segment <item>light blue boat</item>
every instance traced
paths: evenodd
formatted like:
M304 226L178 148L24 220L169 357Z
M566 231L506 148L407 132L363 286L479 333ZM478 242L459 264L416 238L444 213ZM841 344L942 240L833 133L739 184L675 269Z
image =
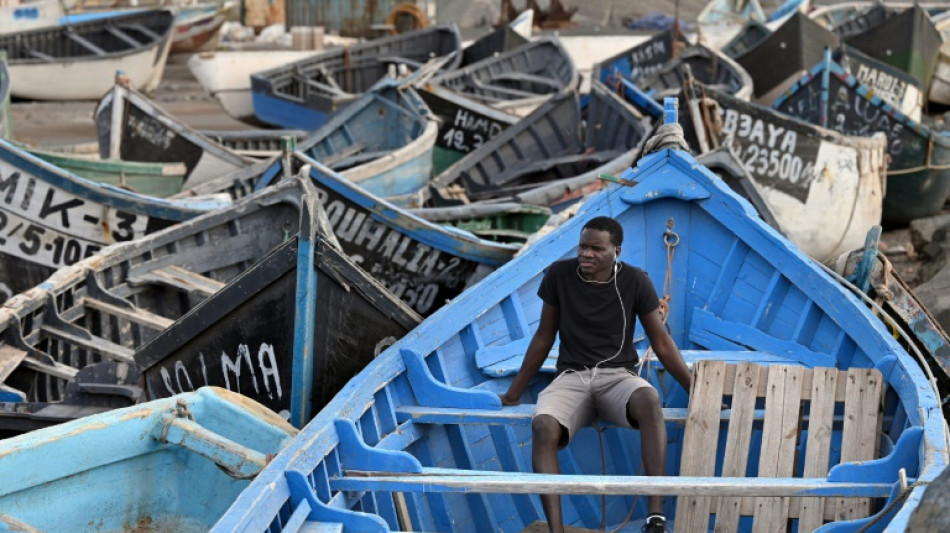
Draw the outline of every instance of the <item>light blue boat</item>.
M373 195L392 199L397 204L412 207L412 195L426 186L432 174L434 148L438 132L437 120L413 88L403 86L395 80L383 80L327 122L321 129L302 141L297 149L328 166Z
M93 532L163 531L184 533L207 531L273 455L288 444L297 431L271 411L242 396L223 389L205 387L196 392L116 410L0 442L0 531ZM4 517L14 518L4 525Z
M433 315L381 355L346 386L250 486L211 530L216 532L341 531L345 533L402 531L519 532L543 516L537 492L563 493L564 517L569 525L627 532L641 531L647 494L667 494L665 512L678 532L713 531L712 517L738 531L753 531L756 523L812 531L902 531L927 486L947 464L947 433L937 397L913 359L852 294L756 216L754 209L684 151L664 149L646 156L619 178L638 182L633 188L615 184L584 203L575 217ZM655 361L641 371L661 391L668 434L667 476L641 477L638 432L609 426L583 429L559 455L563 476L531 474L531 415L536 396L555 374L551 357L516 407L501 407L497 394L507 389L540 317L541 300L535 296L545 268L557 259L576 257L581 227L594 216L614 216L625 228L621 259L648 270L659 294L669 295L668 328L695 373L692 405L687 406L687 395ZM640 328L633 335L639 354L648 353ZM746 372L768 372L768 382L757 381ZM775 390L794 391L779 400Z

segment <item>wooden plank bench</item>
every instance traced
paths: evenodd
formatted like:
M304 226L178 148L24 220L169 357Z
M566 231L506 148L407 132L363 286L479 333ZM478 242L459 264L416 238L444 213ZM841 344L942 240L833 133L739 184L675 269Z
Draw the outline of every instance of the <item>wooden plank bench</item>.
M825 478L828 473L835 405L843 402L841 462L861 461L876 458L882 418L883 378L878 370L865 368L842 371L832 368L807 368L782 365L763 366L752 363L728 364L721 361L699 361L694 366L694 377L684 434L680 476L716 476L720 421L720 404L731 402L731 412L720 468L720 478L745 477L750 458L758 457L757 479L768 478L794 479L800 465L804 478ZM709 496L682 496L678 499L675 524L677 531L706 531L710 517L714 513L716 531L737 531L740 516L753 516L753 531L771 531L792 517L799 518L799 531L811 531L827 520L846 520L868 516L871 502L865 498L720 497L715 501ZM758 404L764 403L765 412L759 448L753 449L753 418ZM802 435L807 435L804 458L798 457L797 451ZM807 425L802 423L805 406L809 409Z

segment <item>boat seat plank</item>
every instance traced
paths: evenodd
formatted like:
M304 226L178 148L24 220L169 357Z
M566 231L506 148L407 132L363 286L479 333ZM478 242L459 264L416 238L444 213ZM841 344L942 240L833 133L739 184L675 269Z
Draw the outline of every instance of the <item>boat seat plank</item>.
M94 337L90 339L81 337L47 324L42 324L40 329L47 334L60 340L101 355L112 360L129 363L133 363L134 350L111 342L104 339Z
M66 380L72 380L78 372L78 369L56 362L48 364L32 356L27 356L22 363L25 368L46 374L50 376Z
M332 167L336 170L349 168L381 158L393 152L394 150L386 149L384 150L379 150L366 152L356 153L344 158L342 158L333 164Z
M175 288L184 292L197 294L204 297L210 297L222 288L225 284L178 266L168 265L163 267L150 270L129 276L128 281L131 286L154 284Z
M46 62L54 62L58 61L56 57L39 51L34 49L29 49L28 53L31 57L42 60Z
M503 72L495 74L490 77L492 83L503 82L501 83L512 82L523 84L528 83L540 85L550 88L552 92L556 92L561 88L563 84L557 80L553 79L549 77L532 74L525 72L511 71L509 72Z
M0 383L4 383L10 375L23 361L28 355L26 351L7 344L0 346Z
M520 98L533 98L538 96L537 94L532 92L486 83L480 80L473 80L473 84L478 90L485 91L489 91L509 97L509 99ZM467 92L465 96L469 96Z
M335 151L325 157L319 158L320 162L329 167L332 167L342 160L366 149L366 144L361 142L356 142Z
M87 297L83 299L82 304L86 307L133 322L157 331L163 331L172 325L174 321L151 312L140 308L127 309L113 305L97 299Z
M826 497L840 495L875 498L888 497L893 489L892 483L874 482L830 481L822 479L788 478L771 478L766 482L756 477L724 478L714 477L666 476L623 476L579 475L565 476L557 474L513 473L498 471L424 468L421 473L363 471L348 470L329 479L330 491L377 492L401 492L507 494L655 495L720 496L750 496L787 497L807 495Z
M118 28L113 26L106 26L105 29L108 33L128 44L133 47L137 48L142 46L142 43L133 38L129 35Z
M148 28L142 24L138 23L134 24L119 26L119 29L130 29L141 33L149 37L150 39L155 40L159 39L161 36L157 33Z
M73 32L65 32L68 38L98 56L103 56L107 54L105 50L78 34Z
M838 371L827 368L814 369L811 406L809 412L809 428L806 446L806 455L804 464L803 477L823 478L828 475L831 446L831 439L834 417L834 392L837 388ZM800 531L813 531L822 525L825 514L825 501L820 498L801 498L797 505Z

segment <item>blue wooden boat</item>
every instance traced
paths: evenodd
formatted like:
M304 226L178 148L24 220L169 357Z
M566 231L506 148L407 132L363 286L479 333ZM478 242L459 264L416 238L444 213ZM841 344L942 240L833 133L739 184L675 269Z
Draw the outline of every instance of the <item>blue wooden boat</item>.
M439 165L435 172L440 172L483 144L515 122L535 109L554 94L576 90L579 84L579 76L574 64L567 52L556 37L546 37L470 65L438 75L420 84L420 95L441 120L437 139L435 156Z
M890 159L882 220L886 224L905 224L913 219L932 215L941 209L950 190L950 138L932 130L907 116L879 97L833 60L829 49L825 54L825 58L774 103L773 107L782 112L847 135L866 136L881 131L886 134Z
M45 280L58 268L74 264L113 243L131 240L227 204L219 200L170 200L141 195L113 186L89 181L59 168L6 141L0 140L0 188L3 192L3 199L0 203L0 283L0 299L5 299Z
M603 60L593 68L592 79L599 79L603 84L618 76L636 84L642 79L648 78L660 70L662 66L678 54L690 44L682 32L675 28L660 33L643 42L627 50Z
M0 430L29 429L27 420L69 418L40 412L51 401L76 406L125 407L142 396L137 383L139 369L135 366L135 351L219 291L271 250L298 233L302 195L315 193L306 181L292 180L257 195L131 242L107 248L86 259L59 269L36 286L9 299L0 313L0 401L37 404L1 410ZM102 366L102 372L90 368Z
M755 524L825 531L900 531L929 483L947 465L947 438L936 395L912 359L858 300L762 221L746 203L684 151L664 150L645 156L620 178L639 182L634 188L614 185L587 201L573 218L434 315L386 351L353 380L255 480L214 527L214 532L307 531L379 532L398 531L518 532L543 516L537 492L561 493L567 525L629 532L641 530L647 494L668 494L665 510L679 532L713 531L712 519L731 530L752 531ZM638 432L614 427L584 428L559 455L563 476L531 474L530 418L536 395L555 375L551 357L516 407L502 407L496 394L506 391L539 319L541 303L536 293L545 268L557 259L575 257L581 228L592 216L613 216L625 227L621 259L647 269L660 294L670 295L667 326L695 372L692 400L655 361L642 369L662 394L668 441L667 476L641 477ZM641 355L647 350L640 330L632 334ZM767 391L796 391L783 402ZM733 448L736 439L747 443L748 450ZM857 441L869 444L861 453L854 448ZM767 372L757 383L753 372Z
M226 192L233 198L239 198L296 176L308 176L327 215L328 223L345 254L422 316L430 314L512 257L521 246L489 241L469 233L435 224L418 217L380 197L371 194L325 165L299 151L287 153L273 163L266 171L237 173L207 183L183 193L201 195Z
M433 179L430 186L435 205L446 205L456 200L464 188L464 197L475 200L505 197L543 185L578 176L613 160L635 147L646 137L652 122L601 83L594 80L586 109L582 112L578 96L572 92L557 93L527 117L496 136Z
M240 395L220 389L204 388L197 392L113 411L0 442L0 504L4 516L12 517L20 527L0 527L6 531L169 531L188 532L207 531L249 482L267 463L268 457L282 450L297 432L274 413ZM49 499L56 497L57 505L49 506Z
M741 100L750 100L753 95L753 80L749 73L738 63L719 51L702 45L694 45L684 49L650 76L639 81L637 86L659 101L664 96L677 96L686 79L691 76L705 85L714 87Z
M444 68L455 68L461 60L461 40L456 25L437 26L323 52L299 61L251 75L252 96L256 115L261 121L275 126L313 131L318 129L333 115L349 104L399 65L415 70L434 57L454 55Z

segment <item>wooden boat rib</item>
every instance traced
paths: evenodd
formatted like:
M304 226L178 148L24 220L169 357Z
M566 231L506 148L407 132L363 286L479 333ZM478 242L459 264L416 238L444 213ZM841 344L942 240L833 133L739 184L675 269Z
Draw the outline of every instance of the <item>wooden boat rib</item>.
M736 531L753 531L753 522L772 527L797 518L808 531L840 517L828 530L853 531L873 522L878 529L900 531L929 483L947 466L947 439L936 396L915 364L878 321L853 296L755 216L749 205L682 151L666 150L647 156L621 177L640 182L635 188L614 186L587 201L575 217L443 309L382 354L355 378L247 488L211 531L294 531L301 527L359 531L520 531L543 515L537 493L561 493L566 524L588 528L621 526L632 506L633 518L621 531L638 531L646 514L645 494L679 495L666 500L665 513L681 531L712 531L711 515L728 522L704 496L751 498L737 501ZM516 407L502 407L496 394L506 389L539 320L541 302L535 295L545 268L555 260L576 256L579 231L589 219L602 215L616 218L625 227L622 259L645 269L658 286L668 271L671 278L669 330L697 374L691 404L668 374L650 365L642 370L661 393L667 425L667 476L639 476L639 435L622 428L584 428L559 455L564 476L531 474L530 417L537 394L555 375L551 357ZM819 439L814 427L776 424L778 418L800 421L798 395L778 409L767 396L765 412L755 412L755 392L749 401L705 388L702 384L722 384L732 368L753 392L739 368L768 370L769 388L797 386L803 400L812 399L810 417L831 430ZM751 445L739 478L714 476L737 456L721 443L723 420L747 416L764 422L745 431L728 429L730 438L783 444ZM839 423L833 407L822 415L816 407L839 388L819 384L821 374L852 385L839 409L877 406L858 415L866 424ZM821 472L804 479L793 469L819 450L827 450ZM879 443L879 458L870 445L862 452L831 445L832 441ZM838 499L861 498L843 514L836 513ZM808 453L794 454L801 431L807 431ZM645 353L646 341L639 330L632 334L640 353ZM774 514L755 512L775 501ZM804 494L826 500L796 499ZM901 493L904 479L913 486ZM720 400L731 403L721 412Z
M247 167L252 161L225 148L194 129L174 119L170 114L137 90L131 87L117 76L111 90L102 95L94 113L100 157L104 159L114 158L127 161L148 162L180 162L186 164L187 172L186 185L191 186L240 168Z
M205 136L235 153L247 157L257 159L269 159L282 153L284 138L292 137L297 140L304 139L312 133L299 130L260 129L250 130L202 130L201 133Z
M5 141L0 141L0 189L4 192L0 204L0 289L4 298L17 294L46 279L58 268L76 263L112 243L134 240L144 235L227 204L218 200L168 200L140 195L112 186L91 182L62 170Z
M296 62L253 74L251 80L255 113L261 121L275 126L313 131L320 128L333 114L339 111L389 73L389 69L401 64L413 71L434 57L454 55L444 68L454 68L461 60L461 42L457 27L453 25L442 25L357 44L350 47L323 52Z
M301 196L309 191L307 184L289 179L287 183L158 233L102 251L74 265L59 269L42 283L11 298L0 313L4 367L3 384L8 401L57 402L65 399L70 383L85 367L109 361L119 365L112 376L115 386L95 395L95 389L85 396L90 405L126 405L136 397L125 386L136 386L135 349L158 335L202 301L210 297L295 232L299 221Z
M810 256L822 261L862 246L867 229L881 221L886 175L886 140L884 134L868 137L847 136L782 114L772 109L743 101L695 82L687 86L690 96L680 122L697 153L705 153L722 146L728 146L739 160L785 236Z
M187 191L182 195L224 193L239 198L293 176L308 176L327 215L328 222L344 253L422 316L430 314L491 271L508 261L520 247L512 244L497 243L481 239L471 234L431 223L409 213L404 209L367 192L327 166L298 151L276 160L264 174L248 172L235 173Z
M637 145L646 135L649 124L638 111L621 100L603 85L595 81L592 85L586 132L582 130L581 113L576 95L572 93L561 93L554 96L525 119L501 133L432 180L432 194L437 203L446 201L459 194L454 189L461 185L469 199L480 199L508 196L553 181L577 176L614 159Z
M811 123L837 131L846 135L866 136L882 130L887 137L890 160L882 220L886 224L905 224L913 219L932 215L942 207L950 189L950 139L933 131L906 116L876 95L831 59L831 51L826 51L825 58L774 103L773 108Z
M754 81L754 97L757 102L769 105L783 92L818 62L822 59L825 47L837 48L839 43L837 36L798 11L773 32L739 54L730 56L747 71ZM778 55L782 56L782 61L774 61Z
M76 531L92 526L112 531L143 529L186 532L208 530L271 456L286 446L297 432L276 415L245 397L220 389L204 388L197 392L122 409L0 442L0 471L4 481L0 494L4 515L15 519L11 531ZM53 494L60 495L55 509L44 503Z
M121 71L137 86L147 91L154 90L160 82L169 50L174 17L171 11L161 9L137 12L72 24L5 34L0 36L0 49L7 50L11 83L11 94L16 97L47 100L98 99L108 90L116 71Z

